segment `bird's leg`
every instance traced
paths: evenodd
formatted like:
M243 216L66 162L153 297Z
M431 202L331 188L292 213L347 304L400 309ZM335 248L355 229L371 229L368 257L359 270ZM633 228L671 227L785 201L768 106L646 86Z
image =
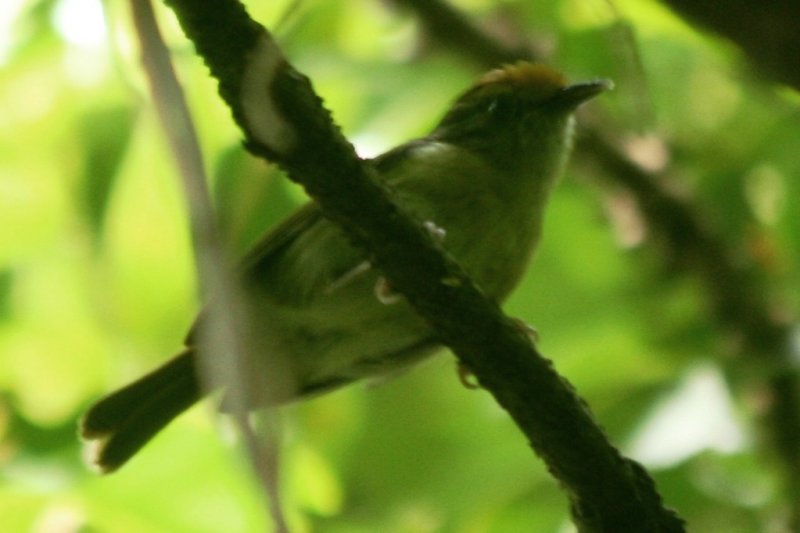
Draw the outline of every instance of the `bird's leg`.
M402 300L402 295L393 290L390 283L385 277L381 276L377 281L374 289L375 295L379 302L385 305L392 305Z

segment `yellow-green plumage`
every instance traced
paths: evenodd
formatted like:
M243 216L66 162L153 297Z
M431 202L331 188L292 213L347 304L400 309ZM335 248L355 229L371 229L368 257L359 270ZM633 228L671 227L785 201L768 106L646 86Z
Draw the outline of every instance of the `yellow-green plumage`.
M545 204L569 151L574 108L608 87L606 81L567 86L560 74L545 66L520 63L487 73L478 83L460 97L430 135L397 147L371 162L405 210L445 231L441 245L454 256L489 297L502 302L519 281L539 238ZM338 228L324 218L312 201L269 232L243 261L240 270L250 335L245 344L248 357L243 375L248 376L247 384L238 383L252 407L275 405L325 391L361 378L383 376L403 369L438 349L436 335L403 300L388 304L379 300L375 292L381 274L365 263L364 254L353 248ZM204 395L196 375L197 335L190 333L186 350L164 366L95 404L83 419L82 435L100 442L95 462L106 472L118 468L169 421ZM272 370L280 367L279 384ZM214 382L212 388L232 385ZM194 329L203 326L203 315Z

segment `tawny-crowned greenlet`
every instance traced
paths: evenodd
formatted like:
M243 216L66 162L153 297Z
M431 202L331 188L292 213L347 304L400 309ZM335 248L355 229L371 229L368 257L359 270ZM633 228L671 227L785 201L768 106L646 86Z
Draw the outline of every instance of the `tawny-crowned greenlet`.
M560 74L546 66L521 62L488 72L458 99L430 134L402 145L370 161L380 179L386 182L399 204L438 233L442 246L454 256L487 296L501 303L520 280L540 235L546 201L564 165L571 143L574 110L582 103L610 87L610 82L600 80L568 85ZM252 408L277 405L329 390L365 377L378 377L400 371L439 349L438 337L402 298L392 297L383 278L348 241L338 227L324 218L317 204L311 201L267 233L242 263L239 273L249 330L245 368L248 383L238 383ZM161 367L96 403L82 419L82 436L97 441L94 461L105 472L121 466L161 429L210 390L198 378L199 336L193 332L203 325L203 314L186 341L186 349ZM277 378L270 368L280 368Z

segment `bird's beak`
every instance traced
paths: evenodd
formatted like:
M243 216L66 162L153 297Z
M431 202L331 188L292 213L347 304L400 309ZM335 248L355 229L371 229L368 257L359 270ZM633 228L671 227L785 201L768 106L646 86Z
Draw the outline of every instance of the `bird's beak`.
M614 85L612 81L607 79L600 79L572 84L561 89L552 96L552 104L566 110L573 110L586 101L607 90L613 89Z

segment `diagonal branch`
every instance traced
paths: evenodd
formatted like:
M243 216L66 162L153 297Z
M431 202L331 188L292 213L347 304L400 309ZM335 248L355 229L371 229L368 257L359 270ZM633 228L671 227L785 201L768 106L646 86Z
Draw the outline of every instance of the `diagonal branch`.
M335 125L306 78L289 65L269 34L249 18L240 3L234 0L168 0L185 31L220 84L220 91L245 135L249 150L278 163L318 201L326 216L340 225L354 244L369 252L371 259L439 335L474 372L480 382L510 414L570 496L576 522L582 531L683 531L682 524L675 514L665 509L651 479L639 465L621 456L609 443L571 387L553 369L550 362L537 353L527 336L476 288L450 256L443 254L429 233L397 207L384 189L375 181L371 167L363 163Z
M635 197L649 226L663 238L665 262L679 265L685 274L699 277L704 285L709 303L720 329L739 338L741 360L755 365L762 370L751 374L748 385L763 389L769 401L761 415L764 428L783 465L781 469L787 500L791 504L793 529L800 529L800 384L793 360L791 320L783 315L767 297L761 273L750 267L756 261L740 261L744 252L722 240L705 220L702 207L675 195L664 185L672 171L667 168L658 173L649 172L634 162L617 146L610 141L614 134L592 124L583 124L574 155L575 159L601 176L603 180L622 187ZM694 4L681 0L665 0L670 4L740 41L756 59L783 45L781 52L759 66L769 69L782 81L796 84L798 70L786 68L798 56L787 51L786 45L795 46L797 38L787 40L785 31L800 19L789 22L785 15L798 9L786 0L764 11L738 0L734 10L719 18L712 15L722 13L717 3L705 1ZM391 0L396 4L412 9L431 37L441 45L485 68L507 61L507 56L519 53L494 42L479 54L471 53L471 43L493 40L471 23L460 36L441 38L448 20L464 16L444 0L434 0L436 12L424 7L424 0ZM747 35L749 18L732 15L745 10L758 19L758 35ZM786 22L777 34L769 34L776 20ZM517 55L514 59L531 59L535 54L529 51ZM733 361L723 361L729 367Z

